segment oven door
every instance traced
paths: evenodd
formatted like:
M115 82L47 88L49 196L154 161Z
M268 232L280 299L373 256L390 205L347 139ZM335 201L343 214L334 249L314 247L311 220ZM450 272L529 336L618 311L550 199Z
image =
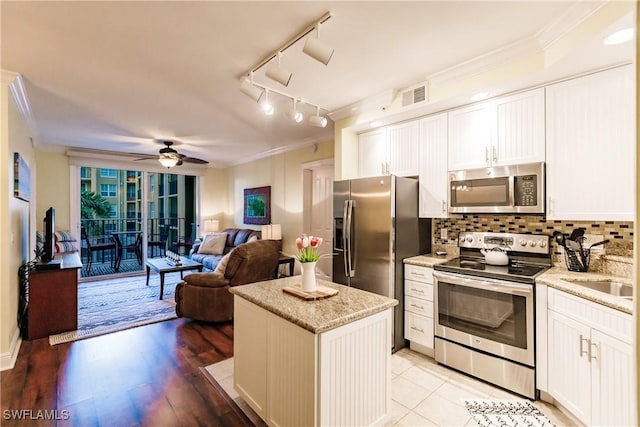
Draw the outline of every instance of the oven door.
M534 294L532 285L520 284L506 281L454 274L435 271L433 276L436 280L434 301L435 321L435 336L533 367L534 362Z

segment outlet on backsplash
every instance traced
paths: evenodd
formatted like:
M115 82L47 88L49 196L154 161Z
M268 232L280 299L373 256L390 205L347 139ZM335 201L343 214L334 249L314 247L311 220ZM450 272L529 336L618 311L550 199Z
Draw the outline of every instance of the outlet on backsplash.
M446 241L448 238L447 232L447 228L442 228L440 238L444 241Z

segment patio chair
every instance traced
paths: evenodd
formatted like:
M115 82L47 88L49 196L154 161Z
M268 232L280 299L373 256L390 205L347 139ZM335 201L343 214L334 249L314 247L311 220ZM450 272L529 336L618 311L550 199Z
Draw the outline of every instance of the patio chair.
M155 248L159 248L161 256L165 256L167 247L168 231L166 227L163 228L159 235L156 235L155 239L153 234L150 240L149 239L147 245L151 250L151 257L155 257Z
M99 238L104 241L100 243L92 243L85 230L83 228L81 231L82 238L85 242L87 247L87 273L90 273L93 260L93 253L98 252L102 254L102 261L104 264L104 253L109 250L110 254L109 259L111 267L114 267L115 259L116 244L110 236L109 238L103 237Z

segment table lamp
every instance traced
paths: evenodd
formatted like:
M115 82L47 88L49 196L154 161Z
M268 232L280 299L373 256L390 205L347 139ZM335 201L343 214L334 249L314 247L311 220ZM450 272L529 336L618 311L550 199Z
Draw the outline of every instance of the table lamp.
M282 240L282 232L280 224L270 224L261 226L261 238L264 240Z
M217 220L205 220L205 234L214 233L218 231L219 229L219 221Z

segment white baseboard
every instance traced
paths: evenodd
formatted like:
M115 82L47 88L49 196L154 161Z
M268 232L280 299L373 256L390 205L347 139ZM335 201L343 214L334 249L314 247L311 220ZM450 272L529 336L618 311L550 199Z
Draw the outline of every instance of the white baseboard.
M15 365L19 351L22 341L19 328L15 328L14 332L12 337L9 351L4 353L0 354L0 371L12 369Z

